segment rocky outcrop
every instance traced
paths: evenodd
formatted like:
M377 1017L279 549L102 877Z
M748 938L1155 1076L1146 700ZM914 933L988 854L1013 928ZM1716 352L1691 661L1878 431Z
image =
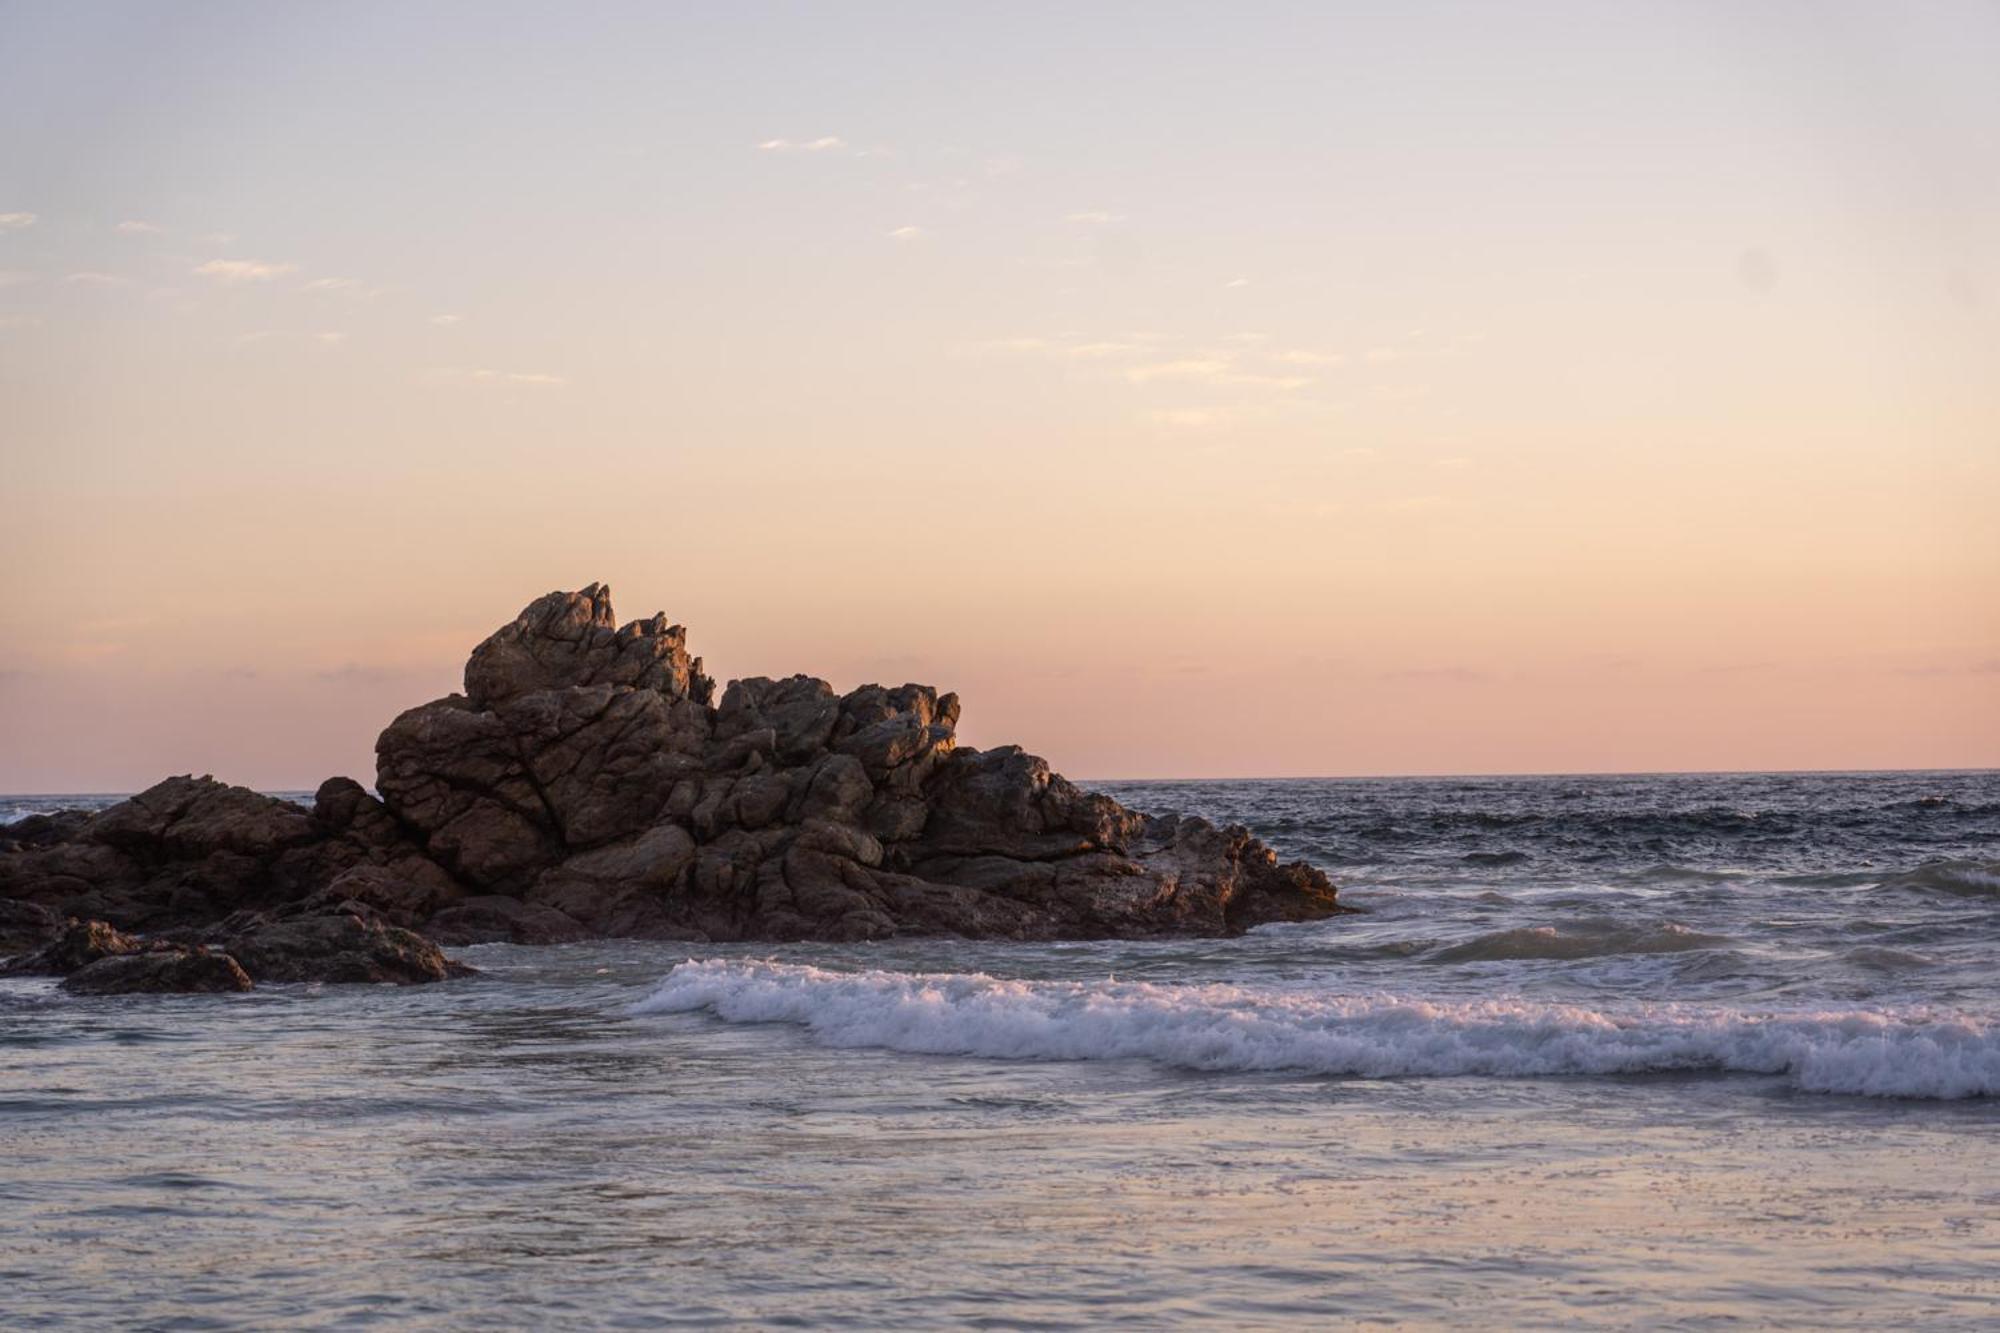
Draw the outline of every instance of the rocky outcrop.
M82 922L71 920L44 947L0 966L0 975L63 975L63 989L87 995L186 992L209 993L251 990L252 981L232 957L197 946L136 938L99 921Z
M866 939L914 933L1031 939L1233 934L1266 922L1316 919L1341 911L1325 875L1302 863L1283 864L1243 828L1141 814L1078 788L1017 747L978 751L957 746L958 697L921 685L866 685L842 694L810 676L735 680L720 695L665 616L617 625L607 588L544 595L472 651L461 692L403 713L378 738L376 793L342 777L323 784L310 811L207 779L175 778L92 818L56 818L0 846L0 895L141 930L210 925L245 911L265 913L271 940L306 932L317 949L356 927L288 924L344 918L384 932L422 930L449 942L553 943L599 935L698 940ZM283 968L240 939L201 938L229 948L254 978ZM350 941L392 974L382 938ZM427 957L408 966L426 980L435 971Z
M365 912L338 911L274 918L231 919L208 933L211 946L232 956L258 982L291 982L420 984L473 974L473 969L447 959L432 941Z
M386 922L351 903L329 912L310 900L279 916L243 911L203 930L185 928L152 936L129 935L102 921L68 921L43 947L0 964L0 976L37 975L65 977L64 988L80 994L243 991L257 981L286 982L418 984L474 974L472 969L446 958L431 940Z
M251 990L254 984L241 966L230 956L199 948L151 950L139 953L105 957L70 974L62 983L62 989L80 995L187 993L233 993Z

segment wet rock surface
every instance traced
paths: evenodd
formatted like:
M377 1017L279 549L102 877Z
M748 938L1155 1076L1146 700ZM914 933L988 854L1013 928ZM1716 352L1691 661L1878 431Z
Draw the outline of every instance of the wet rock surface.
M924 685L865 685L843 694L811 676L735 680L720 694L664 615L618 625L606 587L543 596L472 651L461 692L404 712L380 734L374 795L347 777L323 783L311 810L208 778L174 777L100 814L43 816L0 831L0 931L29 940L47 935L52 917L94 919L127 931L171 932L228 953L253 980L435 981L452 972L430 941L549 943L599 936L700 940L851 940L923 933L1031 939L1233 934L1266 922L1318 919L1342 911L1327 877L1304 863L1283 864L1243 828L1139 813L1080 789L1016 746L980 751L957 747L958 697Z

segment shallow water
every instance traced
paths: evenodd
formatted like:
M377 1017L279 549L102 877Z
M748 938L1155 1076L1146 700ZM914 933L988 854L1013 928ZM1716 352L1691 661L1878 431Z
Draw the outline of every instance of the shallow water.
M662 1323L1042 1327L1205 1320L1241 1327L1329 1322L1990 1326L2000 1304L2000 774L1118 784L1127 802L1245 821L1283 851L1322 863L1369 915L1215 941L1029 946L936 941L784 948L617 943L462 951L486 976L430 989L271 987L243 997L72 1000L43 981L0 982L0 1323L8 1327L654 1326Z

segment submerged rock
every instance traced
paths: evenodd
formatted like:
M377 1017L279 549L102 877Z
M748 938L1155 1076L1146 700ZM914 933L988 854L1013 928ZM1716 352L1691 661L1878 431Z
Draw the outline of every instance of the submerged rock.
M735 680L720 694L664 615L618 626L606 587L542 596L470 654L463 691L399 715L377 739L376 797L345 777L323 784L311 811L205 778L177 777L99 814L0 844L0 894L136 930L208 925L248 910L268 919L232 934L205 933L259 978L294 969L290 957L341 958L357 979L435 979L450 967L402 937L413 928L452 942L548 943L592 936L727 940L864 939L909 933L1033 939L1232 934L1266 922L1319 919L1342 910L1325 875L1304 863L1283 864L1243 827L1140 814L1075 786L1016 746L980 752L956 745L959 698L924 685L865 685L843 694L811 676Z

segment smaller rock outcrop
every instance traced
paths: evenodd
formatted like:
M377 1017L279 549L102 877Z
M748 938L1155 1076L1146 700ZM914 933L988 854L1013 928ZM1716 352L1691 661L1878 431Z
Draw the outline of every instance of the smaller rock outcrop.
M165 993L235 993L253 990L253 983L242 967L230 956L200 948L173 947L104 957L68 975L62 983L63 990L80 995L157 994Z
M420 984L475 974L473 969L447 959L435 944L424 937L361 912L337 911L272 918L230 919L212 930L207 937L214 947L233 957L257 982L287 982Z
M0 975L45 975L65 977L63 988L78 994L104 995L129 993L220 992L250 990L252 982L239 965L227 955L183 943L138 938L118 931L105 922L70 920L42 948L0 966Z
M35 951L0 964L0 975L31 975L64 976L105 958L139 953L146 947L144 941L119 931L103 920L82 921L71 919L49 942Z

